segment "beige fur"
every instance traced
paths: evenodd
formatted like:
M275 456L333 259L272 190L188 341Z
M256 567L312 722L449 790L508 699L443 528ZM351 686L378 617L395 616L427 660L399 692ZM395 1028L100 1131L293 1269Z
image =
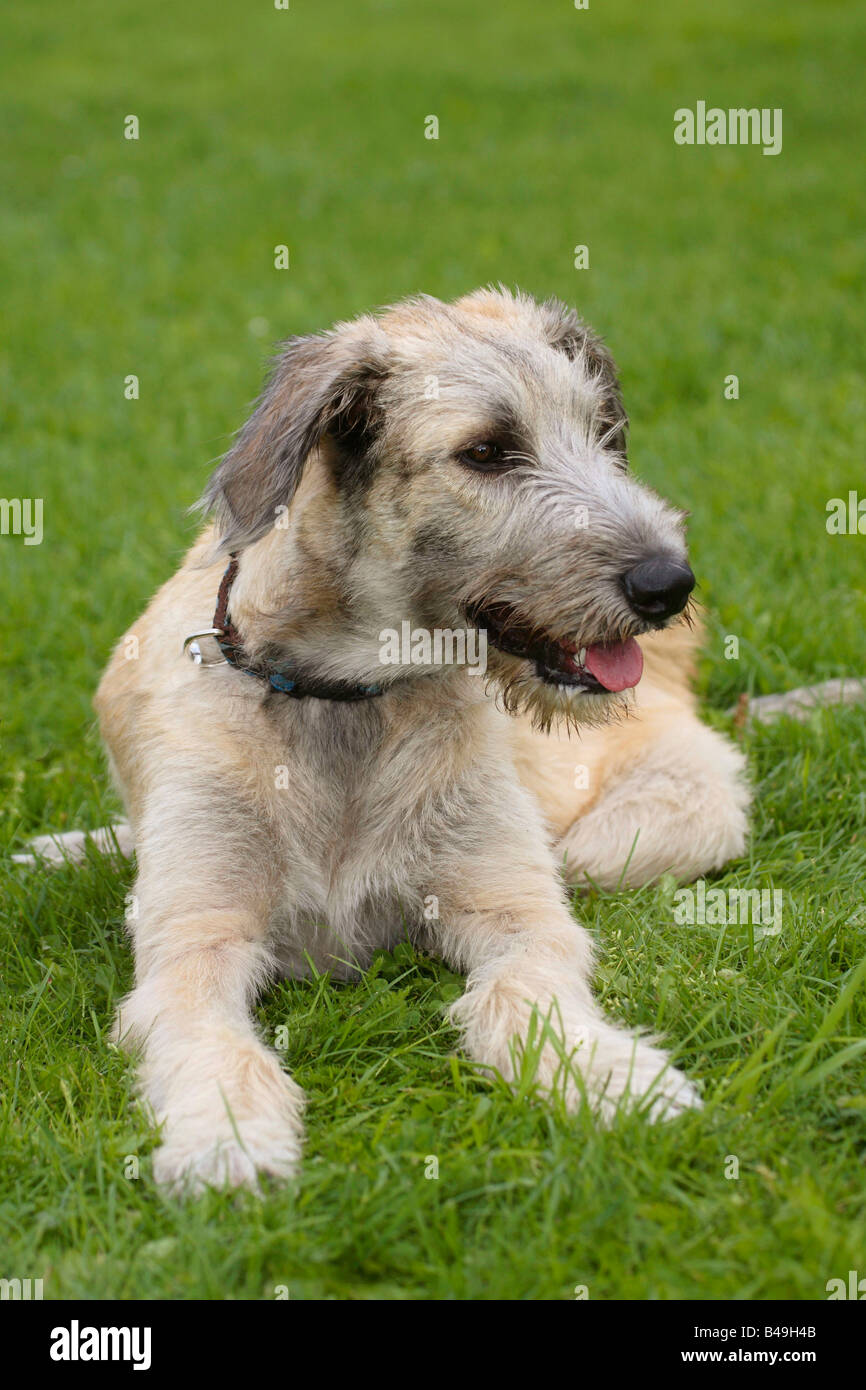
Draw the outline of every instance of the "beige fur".
M622 1104L642 1103L654 1119L699 1103L695 1089L657 1047L605 1019L590 993L590 939L570 908L559 871L609 887L646 883L667 870L690 879L743 850L747 799L739 753L699 721L689 683L696 632L681 625L653 633L625 605L617 576L650 547L684 558L680 517L623 471L624 419L613 363L597 338L563 307L485 290L452 306L421 299L288 347L260 404L207 493L217 517L115 652L95 699L102 730L124 798L137 857L134 990L121 1007L117 1031L140 1052L142 1089L162 1128L156 1178L176 1191L293 1172L302 1146L302 1095L251 1022L252 999L270 977L317 967L347 977L405 933L467 975L467 990L452 1012L469 1056L510 1078L535 1009L550 1022L537 1080L610 1118ZM377 658L380 630L401 621L457 626L479 595L512 605L532 630L592 643L641 634L646 670L634 697L579 693L541 680L532 661L491 647L487 683L460 667L384 671ZM180 653L185 636L210 625L228 547L241 552L230 612L250 655L289 658L313 677L387 684L383 697L356 703L289 698L230 666L198 667ZM512 470L483 478L460 462L465 442L502 428L523 440ZM571 508L589 506L589 530L574 530Z

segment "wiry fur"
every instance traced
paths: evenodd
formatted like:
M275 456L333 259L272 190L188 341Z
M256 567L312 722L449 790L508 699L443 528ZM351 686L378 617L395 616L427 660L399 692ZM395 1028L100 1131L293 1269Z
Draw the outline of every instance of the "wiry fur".
M467 990L452 1013L470 1056L510 1077L536 1008L550 1017L551 1038L539 1055L538 1084L549 1089L568 1058L567 1094L609 1115L630 1100L658 1117L698 1103L695 1089L658 1048L605 1019L590 993L590 939L570 910L560 873L564 853L574 881L643 883L669 869L689 877L717 866L743 848L746 799L739 754L698 721L689 688L692 635L683 626L643 638L647 672L633 698L559 690L539 680L531 660L489 649L490 692L462 667L387 667L378 659L382 628L460 628L475 602L507 604L534 633L589 644L646 632L625 601L620 575L652 551L685 559L681 516L626 472L624 415L613 361L572 310L489 289L449 305L422 297L286 346L260 402L207 489L206 505L217 518L133 629L139 659L121 643L100 686L96 707L129 815L138 860L135 988L120 1009L118 1032L140 1050L142 1088L163 1128L155 1174L172 1189L290 1174L301 1150L301 1095L253 1025L250 1009L256 991L278 972L304 973L308 961L346 976L405 933L467 974ZM186 634L209 626L227 550L241 553L230 609L251 656L291 660L307 680L386 684L383 697L354 704L286 698L232 667L197 668L179 654ZM517 465L502 476L480 476L458 461L461 448L495 434ZM574 764L589 766L589 788L575 791Z

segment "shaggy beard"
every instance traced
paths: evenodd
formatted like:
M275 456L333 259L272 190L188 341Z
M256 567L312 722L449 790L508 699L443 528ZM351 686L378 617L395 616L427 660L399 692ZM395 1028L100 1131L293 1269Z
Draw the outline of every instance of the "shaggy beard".
M599 727L620 721L629 715L634 705L634 690L605 694L564 690L541 681L525 661L515 665L509 662L506 670L489 670L487 690L510 716L527 715L535 729L548 734L554 723L578 734L582 729Z

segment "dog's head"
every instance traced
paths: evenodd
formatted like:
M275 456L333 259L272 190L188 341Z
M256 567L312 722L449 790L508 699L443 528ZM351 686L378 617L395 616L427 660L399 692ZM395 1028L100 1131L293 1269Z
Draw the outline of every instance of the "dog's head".
M322 654L322 670L365 681L378 676L367 660L383 628L457 629L468 624L487 630L489 672L511 709L528 708L544 723L560 712L576 723L608 717L640 678L642 657L634 636L668 622L686 606L694 579L687 562L681 516L629 474L626 457L626 424L615 366L605 346L573 312L555 300L540 304L525 295L484 289L449 305L424 296L285 345L256 410L212 479L204 502L215 511L226 551L253 546L287 515L306 469L318 469L329 505L315 508L316 525L329 531L328 549L350 643ZM349 651L358 670L345 669Z

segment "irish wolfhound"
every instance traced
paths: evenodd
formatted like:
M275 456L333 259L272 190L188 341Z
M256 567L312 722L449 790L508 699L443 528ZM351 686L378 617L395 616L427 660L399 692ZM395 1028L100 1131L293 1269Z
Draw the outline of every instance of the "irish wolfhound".
M738 752L698 720L689 686L694 631L667 625L685 609L693 583L679 514L628 474L624 417L614 363L599 339L564 305L485 289L448 305L424 296L285 345L264 393L204 495L212 521L181 567L118 646L95 701L129 819L138 865L134 902L135 987L119 1009L118 1034L141 1054L141 1087L163 1131L153 1168L159 1181L178 1191L291 1174L302 1150L302 1094L253 1026L251 1003L268 979L317 967L345 977L405 934L467 976L466 991L451 1012L469 1057L512 1080L534 1013L546 1030L536 1081L609 1119L621 1105L641 1104L653 1119L699 1104L696 1090L655 1045L606 1019L590 993L591 940L570 909L561 870L608 887L643 884L666 871L691 879L743 850L747 799ZM439 632L487 635L487 664L439 660L422 636ZM384 658L385 634L410 633L412 660Z

